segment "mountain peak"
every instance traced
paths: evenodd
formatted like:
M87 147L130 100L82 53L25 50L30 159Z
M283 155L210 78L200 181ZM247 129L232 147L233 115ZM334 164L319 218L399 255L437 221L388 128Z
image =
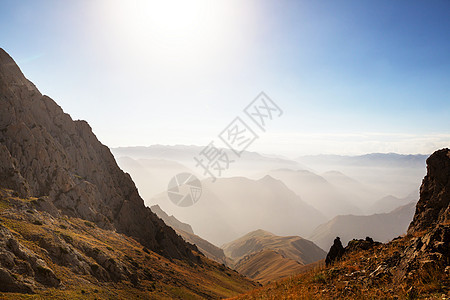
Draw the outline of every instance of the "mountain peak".
M28 80L25 77L18 66L13 59L4 49L0 48L0 80L2 85L5 84L4 86L0 86L1 90L6 88L10 89L14 89L18 87L24 86L30 91L37 91L37 88Z
M442 224L450 222L450 208L449 204L450 200L450 150L446 148L434 152L427 160L427 174L423 180L420 190L420 198L417 204L414 218L408 229L408 233L412 233L429 229L438 224Z

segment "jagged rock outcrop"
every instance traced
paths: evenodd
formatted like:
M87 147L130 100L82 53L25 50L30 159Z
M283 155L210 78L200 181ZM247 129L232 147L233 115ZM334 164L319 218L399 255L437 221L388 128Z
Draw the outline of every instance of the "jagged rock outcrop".
M432 228L438 224L450 224L450 150L447 148L434 152L427 160L427 174L423 180L420 190L420 199L416 207L416 211L413 220L408 229L408 233L418 232Z
M336 237L333 244L330 249L326 257L326 259L325 261L327 266L331 264L333 262L340 259L344 253L344 248L341 242L339 237Z
M117 165L109 149L98 141L87 122L83 121L74 121L49 97L41 94L33 84L27 80L13 60L4 50L0 48L0 187L14 190L21 197L33 196L45 199L46 203L42 208L54 214L60 211L64 214L89 220L106 229L113 229L133 237L152 250L169 257L184 259L195 259L191 251L196 247L185 242L169 227L146 207L129 175L123 172Z
M325 261L327 266L328 266L335 262L339 260L346 254L353 252L353 251L368 250L376 246L382 244L379 242L375 242L372 238L368 237L364 239L354 239L348 242L347 246L344 248L341 242L339 237L336 238L327 255Z

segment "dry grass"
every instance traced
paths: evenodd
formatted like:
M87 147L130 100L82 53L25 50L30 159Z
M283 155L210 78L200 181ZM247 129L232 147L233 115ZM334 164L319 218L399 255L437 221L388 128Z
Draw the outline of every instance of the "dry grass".
M10 191L0 190L0 224L8 228L19 242L43 258L63 284L58 288L45 288L36 290L37 294L29 295L10 293L0 293L0 299L150 299L174 299L224 298L234 296L254 288L255 284L239 274L200 255L201 264L197 265L182 261L168 259L146 249L132 238L112 231L104 230L77 218L64 217L60 218L52 218L45 214L33 210L33 199L21 199L9 197ZM96 261L81 250L87 248L104 253L109 257L119 262L132 272L137 274L139 278L139 284L135 285L128 280L100 282L92 275L82 275L74 273L70 267L57 264L52 259L46 250L41 247L42 240L53 242L61 239L80 252L84 259L95 268Z

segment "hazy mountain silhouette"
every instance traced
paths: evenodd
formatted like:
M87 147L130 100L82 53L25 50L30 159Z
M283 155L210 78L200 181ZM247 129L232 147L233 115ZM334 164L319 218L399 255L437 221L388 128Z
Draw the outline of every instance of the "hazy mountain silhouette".
M339 236L344 245L353 238L363 238L369 236L378 241L386 242L400 235L405 234L409 224L414 216L415 202L410 202L409 204L399 207L388 213L383 213L363 216L357 215L340 215L325 223L317 227L309 238L311 240L323 249L328 250L331 246L335 237Z
M353 199L346 193L330 183L324 178L310 171L302 170L278 169L269 172L269 175L282 181L303 200L323 213L328 217L333 217L339 214L345 214L350 213L357 214L362 212L360 208L350 200L357 202L358 199Z
M331 170L337 170L357 180L373 190L375 198L380 198L390 194L399 197L403 197L417 188L418 183L420 183L425 174L425 163L426 155L404 155L393 153L374 153L365 155L355 156L323 155L318 155L302 156L296 160L311 168L317 173L322 173Z
M286 187L284 183L269 176L256 180L241 177L220 178L215 182L208 180L202 181L203 189L201 198L196 204L190 207L178 207L168 200L167 192L151 199L151 204L158 204L164 211L177 217L180 221L190 224L197 234L216 245L220 245L258 228L263 227L279 235L299 235L304 236L309 235L316 226L326 221L325 217L318 211L306 203L297 195Z

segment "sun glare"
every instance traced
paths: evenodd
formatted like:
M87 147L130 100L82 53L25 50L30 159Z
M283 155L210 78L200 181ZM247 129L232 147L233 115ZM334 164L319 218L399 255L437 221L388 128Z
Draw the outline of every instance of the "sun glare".
M136 0L138 1L117 1L104 3L110 12L108 25L121 36L116 40L126 40L133 48L138 48L155 57L160 56L164 59L171 59L177 62L182 59L184 61L204 59L213 56L220 47L220 42L223 38L232 36L233 27L232 22L233 2L219 1L221 2L200 0L188 1L175 0L153 1Z

